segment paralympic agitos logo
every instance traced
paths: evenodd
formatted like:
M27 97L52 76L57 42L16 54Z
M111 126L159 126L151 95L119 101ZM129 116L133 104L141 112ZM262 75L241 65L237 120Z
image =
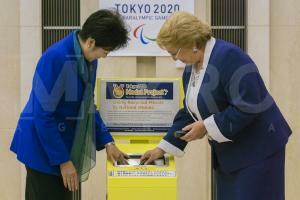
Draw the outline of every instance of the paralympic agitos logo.
M141 43L145 45L146 45L151 42L155 42L156 40L155 38L151 38L145 35L144 32L144 28L145 24L141 24L143 25L140 25L134 29L133 34L133 35L136 39L140 40Z

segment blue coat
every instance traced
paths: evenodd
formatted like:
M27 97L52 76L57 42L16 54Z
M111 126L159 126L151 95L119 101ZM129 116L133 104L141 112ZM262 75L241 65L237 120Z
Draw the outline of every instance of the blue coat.
M213 140L208 140L211 146L214 154L214 168L218 165L226 172L231 172L250 165L259 161L263 160L270 155L282 149L285 145L291 132L290 128L273 99L268 92L255 64L248 55L234 45L221 40L217 40L211 54L197 99L197 103L198 109L203 120L213 115L216 124L223 136L233 141L230 142L219 143ZM174 131L181 129L194 121L188 112L184 101L185 107L179 111L175 117L173 124L164 139L181 150L184 150L187 143L183 140L177 139L173 136ZM191 74L191 66L186 66L183 75L183 85L186 94Z
M77 61L75 55L74 49L73 32L57 43L53 45L43 54L38 62L34 76L30 96L26 105L20 116L11 146L11 150L17 154L17 158L28 167L46 173L51 174L60 175L59 165L70 160L70 152L75 133L76 121L84 91L84 84L77 73ZM96 125L96 146L97 150L103 149L105 144L113 140L111 135L102 120L98 111L95 112ZM93 83L95 88L97 62L96 60L91 63L93 72Z

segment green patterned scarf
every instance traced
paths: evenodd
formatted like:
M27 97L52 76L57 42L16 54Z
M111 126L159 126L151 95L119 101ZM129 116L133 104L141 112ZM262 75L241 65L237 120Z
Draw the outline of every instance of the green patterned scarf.
M77 71L84 83L85 87L78 115L76 127L75 131L75 135L71 151L71 159L77 171L79 181L82 182L87 180L89 175L90 170L95 166L96 161L95 128L95 112L93 86L92 81L93 73L93 69L89 66L87 64L81 50L80 44L77 37L77 30L73 34L75 55L77 60Z

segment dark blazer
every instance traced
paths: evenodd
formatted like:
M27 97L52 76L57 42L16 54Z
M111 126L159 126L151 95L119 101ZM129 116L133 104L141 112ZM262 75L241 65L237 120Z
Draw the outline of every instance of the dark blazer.
M75 55L74 49L73 32L68 36L52 46L43 54L38 62L33 79L32 88L29 99L25 107L20 116L11 146L11 150L17 154L17 158L28 167L46 173L60 175L59 164L63 163L70 160L70 152L74 138L76 123L85 85L77 72L77 61ZM105 144L113 140L109 132L105 126L100 116L99 112L95 112L96 124L96 147L98 150L103 149ZM97 61L91 63L93 74L93 83L95 88Z
M199 93L197 103L200 114L203 120L213 115L216 124L221 133L233 142L219 143L213 140L208 140L211 146L214 154L215 162L215 168L218 164L224 171L229 172L248 166L256 162L264 159L282 148L287 143L291 130L273 99L268 92L255 64L247 54L233 44L221 40L217 40L212 51ZM183 140L177 139L173 136L174 131L181 129L194 121L188 112L184 101L184 108L180 110L175 117L173 124L164 139L183 151L187 143ZM183 75L183 81L184 91L186 94L191 74L191 66L186 66Z

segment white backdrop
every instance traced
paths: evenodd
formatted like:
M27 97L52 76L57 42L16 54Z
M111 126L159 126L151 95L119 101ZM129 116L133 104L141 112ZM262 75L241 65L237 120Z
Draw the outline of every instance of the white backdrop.
M174 12L179 11L186 11L194 14L194 0L150 0L126 0L128 1L120 0L100 0L100 9L107 8L115 8L124 18L126 22L129 26L131 30L130 33L130 42L127 48L120 50L111 53L110 56L167 56L168 54L160 49L156 43L155 40L160 28L167 17Z

